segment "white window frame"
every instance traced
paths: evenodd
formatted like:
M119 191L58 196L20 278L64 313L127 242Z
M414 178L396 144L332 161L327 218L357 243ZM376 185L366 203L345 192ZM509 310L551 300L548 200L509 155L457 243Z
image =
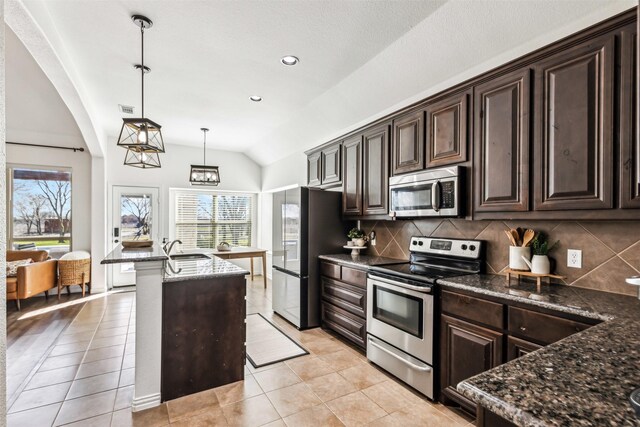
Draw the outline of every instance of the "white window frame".
M253 248L257 246L258 231L257 226L258 197L258 192L246 191L212 190L199 188L198 189L188 188L170 188L169 191L169 236L170 240L176 240L176 198L178 193L185 193L190 192L198 194L225 195L251 196L252 200L251 229L251 244Z

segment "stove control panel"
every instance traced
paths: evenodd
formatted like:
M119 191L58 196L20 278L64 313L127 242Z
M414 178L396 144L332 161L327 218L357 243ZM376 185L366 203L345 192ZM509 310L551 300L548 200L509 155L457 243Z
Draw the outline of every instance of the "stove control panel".
M411 252L430 254L437 254L472 259L476 259L480 258L483 241L456 239L421 237L412 237L409 248Z

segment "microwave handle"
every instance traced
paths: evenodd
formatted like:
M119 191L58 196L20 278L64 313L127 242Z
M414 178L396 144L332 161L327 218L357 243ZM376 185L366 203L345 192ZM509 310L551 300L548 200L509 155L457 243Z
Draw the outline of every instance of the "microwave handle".
M432 186L431 199L432 209L436 212L440 211L441 196L440 198L441 191L441 187L440 182L441 181L437 180L436 181Z

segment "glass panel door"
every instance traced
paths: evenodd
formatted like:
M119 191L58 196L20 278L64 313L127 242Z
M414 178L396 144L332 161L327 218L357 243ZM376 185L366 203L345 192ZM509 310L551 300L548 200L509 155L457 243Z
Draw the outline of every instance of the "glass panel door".
M296 273L300 273L301 235L301 222L300 217L301 205L301 191L299 187L291 190L286 190L286 200L283 208L284 224L284 260L285 258L284 268L289 271Z
M423 299L402 293L380 286L374 286L373 311L373 317L382 322L422 339L424 330L423 319Z
M153 240L158 243L158 189L154 188L128 187L114 187L113 198L113 208L111 233L112 249L123 241L134 240ZM113 287L135 285L135 271L133 263L113 264L112 275L112 283Z

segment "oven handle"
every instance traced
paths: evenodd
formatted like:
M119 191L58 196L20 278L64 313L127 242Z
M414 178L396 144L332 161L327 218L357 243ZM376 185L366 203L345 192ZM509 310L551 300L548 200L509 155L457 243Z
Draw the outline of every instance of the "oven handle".
M416 365L410 362L390 351L381 346L373 341L369 337L368 341L371 345L375 347L400 361L409 366L413 369L423 372L429 372L432 368L428 366L424 367Z
M421 294L431 294L431 288L425 287L414 286L406 283L393 281L379 277L380 276L371 275L370 278L371 280L385 284L397 287L402 289L414 291ZM381 286L384 287L386 286Z

